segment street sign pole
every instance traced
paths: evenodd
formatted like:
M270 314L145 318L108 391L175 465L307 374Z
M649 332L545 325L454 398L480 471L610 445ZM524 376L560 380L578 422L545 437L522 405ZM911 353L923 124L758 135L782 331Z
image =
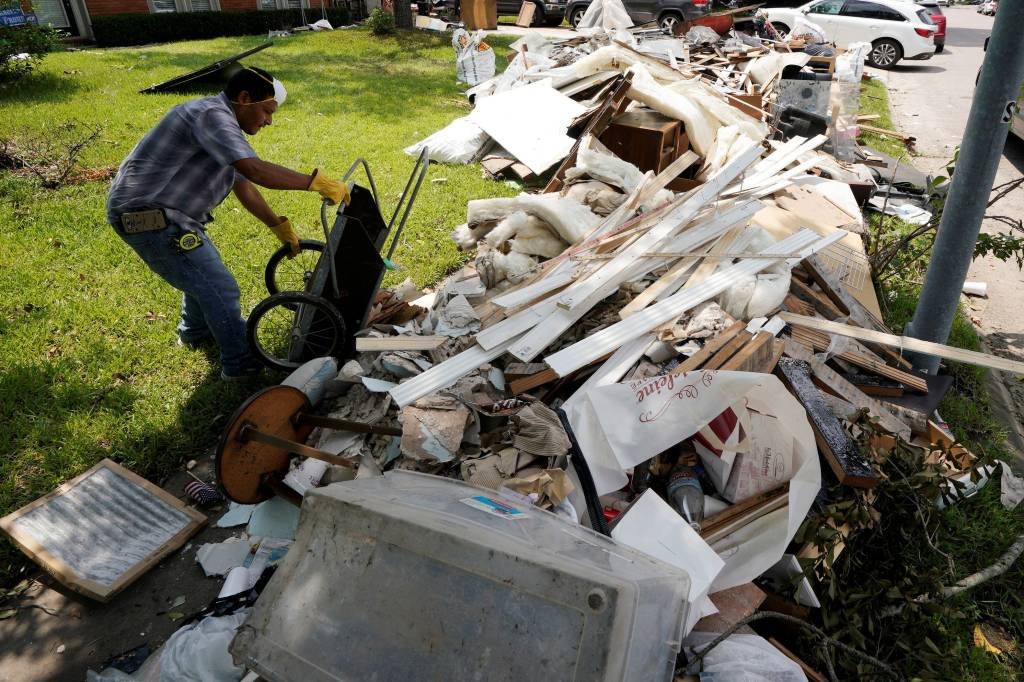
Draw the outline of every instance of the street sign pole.
M938 343L946 343L973 254L1024 76L1024 0L1001 0L973 101L955 169L938 230L925 280L913 320L904 332L909 336ZM939 358L917 355L913 359L915 368L934 374L938 370Z

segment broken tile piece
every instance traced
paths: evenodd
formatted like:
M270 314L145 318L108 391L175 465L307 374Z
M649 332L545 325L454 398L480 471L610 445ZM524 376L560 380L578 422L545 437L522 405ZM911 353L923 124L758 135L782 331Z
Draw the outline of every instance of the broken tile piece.
M247 528L249 535L264 538L274 538L294 540L299 520L299 508L278 496L256 505Z
M228 528L243 525L248 523L255 505L244 505L234 502L230 502L229 508L221 517L217 522L216 526L222 528Z

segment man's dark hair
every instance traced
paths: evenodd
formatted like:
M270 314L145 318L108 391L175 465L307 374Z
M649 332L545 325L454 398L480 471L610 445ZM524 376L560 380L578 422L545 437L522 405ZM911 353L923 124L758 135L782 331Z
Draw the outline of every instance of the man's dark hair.
M244 91L248 93L252 101L262 101L274 97L273 76L264 70L256 67L244 67L231 77L225 88L228 99L234 102L238 100L240 93Z

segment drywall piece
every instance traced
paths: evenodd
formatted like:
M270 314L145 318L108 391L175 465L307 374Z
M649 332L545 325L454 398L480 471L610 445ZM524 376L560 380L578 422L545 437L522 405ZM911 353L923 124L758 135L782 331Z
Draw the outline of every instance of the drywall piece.
M551 87L551 81L546 79L480 99L469 118L535 173L539 175L563 159L571 152L574 142L566 133L573 120L585 113L585 107ZM544 125L524 125L524 121L529 121L536 117L537 112L543 112Z
M108 459L104 459L95 466L46 495L0 519L0 527L20 549L68 588L99 601L107 601L180 546L206 523L206 517L155 485Z
M779 262L773 259L751 259L714 274L701 285L678 293L634 315L545 358L546 362L562 377L610 351L660 325L673 320L694 306L717 295L743 277L754 274ZM789 253L803 249L805 253L812 253L826 247L840 235L835 235L831 238L817 239L811 231L807 230L776 244L761 255L768 255ZM795 258L788 261L793 265L803 258Z
M681 205L666 216L660 223L640 237L617 255L597 272L584 280L573 285L558 298L558 305L570 310L584 303L591 294L607 282L621 283L625 272L639 256L656 249L677 230L688 223L721 191L724 186L747 168L760 155L761 149L755 146L731 162L706 183L697 188Z
M399 407L404 407L433 392L452 385L462 377L483 365L492 361L504 353L509 344L504 344L488 350L476 345L422 373L418 376L408 380L390 390L390 394Z
M417 460L445 463L451 461L457 456L466 428L470 410L452 398L444 400L444 409L429 407L406 406L402 411L402 427L401 448L402 453Z
M207 577L224 576L232 569L243 565L250 552L249 543L236 538L232 540L219 543L207 543L200 546L196 552L196 560L200 565Z
M782 311L779 316L788 323L830 333L853 338L866 342L897 348L901 350L921 353L949 360L1020 374L1024 374L1024 363L992 355L961 349L904 336L893 335Z
M247 524L256 505L244 505L231 501L228 509L214 525L221 528L228 528Z
M274 497L256 505L246 531L252 537L265 537L289 540L293 540L299 523L300 509L295 505L280 497Z
M841 484L863 488L874 487L879 481L879 477L835 415L831 411L810 377L811 369L807 362L785 358L778 363L776 373L805 409L820 451Z

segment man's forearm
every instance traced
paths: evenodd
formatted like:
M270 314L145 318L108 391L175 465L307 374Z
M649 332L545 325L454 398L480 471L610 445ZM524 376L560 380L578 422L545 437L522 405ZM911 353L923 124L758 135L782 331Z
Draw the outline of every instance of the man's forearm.
M280 222L279 216L272 210L258 190L255 188L251 182L237 182L234 188L234 192L239 201L246 210L269 227L276 225Z
M279 165L255 157L241 160L234 164L235 168L253 183L269 189L282 190L304 190L308 189L311 179L310 175L300 173Z

